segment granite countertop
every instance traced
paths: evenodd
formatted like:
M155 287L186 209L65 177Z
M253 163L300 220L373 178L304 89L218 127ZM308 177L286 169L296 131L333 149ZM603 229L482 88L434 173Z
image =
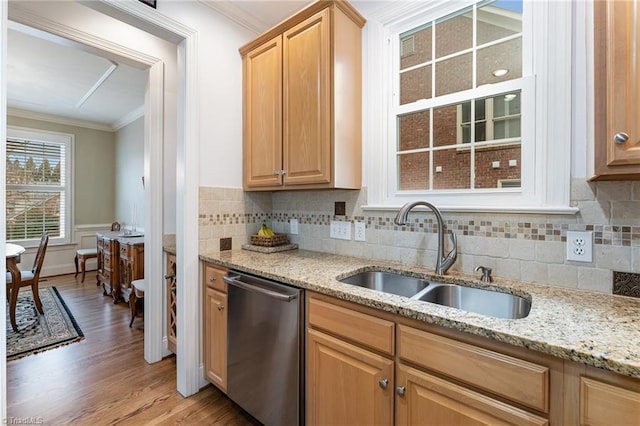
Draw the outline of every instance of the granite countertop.
M336 277L341 278L363 270L400 270L435 278L431 269L303 250L267 254L238 250L221 252L200 254L201 260L259 275L296 286L400 315L474 334L634 377L640 378L640 299L558 287L504 280L488 284L478 281L476 276L451 273L436 280L455 282L463 280L469 285L479 287L498 287L504 291L529 298L532 302L532 308L527 318L512 320L495 318L359 287L337 281Z

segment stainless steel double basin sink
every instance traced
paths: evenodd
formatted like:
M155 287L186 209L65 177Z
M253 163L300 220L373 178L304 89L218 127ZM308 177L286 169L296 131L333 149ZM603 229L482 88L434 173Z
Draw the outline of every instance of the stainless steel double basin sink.
M519 319L527 317L531 308L531 301L519 296L494 290L471 287L457 284L444 283L386 271L366 271L354 274L339 280L341 282L361 287L402 296L415 300L433 303L471 312L477 313L492 317L511 319Z

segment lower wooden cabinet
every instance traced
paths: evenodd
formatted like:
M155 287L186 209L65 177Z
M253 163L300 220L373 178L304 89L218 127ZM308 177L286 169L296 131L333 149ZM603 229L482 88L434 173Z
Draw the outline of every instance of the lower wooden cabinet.
M608 426L612 425L621 426L640 426L640 386L634 386L634 389L627 389L616 385L585 377L580 377L580 402L579 419L580 425L603 426Z
M514 425L533 426L555 424L552 419L559 419L562 400L551 401L550 383L563 383L557 367L564 361L537 354L526 356L521 348L506 349L506 353L496 352L491 341L483 342L489 347L480 347L470 342L481 339L470 336L466 342L446 336L457 332L425 324L425 330L408 326L401 317L307 291L307 421L309 425L361 424L406 425ZM512 355L523 354L524 360ZM434 333L440 330L444 335Z
M307 424L312 425L335 425L339 424L358 425L389 425L393 423L394 361L318 331L309 329L307 336Z
M226 392L227 382L227 289L222 277L227 273L226 269L216 267L205 263L203 276L204 284L204 331L204 367L206 379L222 390Z

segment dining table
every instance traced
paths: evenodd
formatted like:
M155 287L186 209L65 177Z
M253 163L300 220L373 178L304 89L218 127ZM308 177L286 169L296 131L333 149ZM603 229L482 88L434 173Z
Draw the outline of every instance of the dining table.
M20 288L21 272L18 266L21 259L21 255L25 252L25 248L17 244L11 243L6 243L6 269L11 275L12 288L11 293ZM15 306L10 307L10 319L13 330L17 332L17 325L15 317ZM11 298L14 306L16 302ZM17 297L15 297L15 298L17 302Z

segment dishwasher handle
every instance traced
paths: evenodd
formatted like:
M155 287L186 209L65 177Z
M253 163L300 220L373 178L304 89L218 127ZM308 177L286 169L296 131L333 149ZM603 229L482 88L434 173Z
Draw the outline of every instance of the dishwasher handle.
M240 276L224 276L223 279L228 285L232 285L243 289L249 291L262 294L275 299L286 302L290 302L298 296L295 294L290 295L281 293L261 287L244 282L240 280Z

